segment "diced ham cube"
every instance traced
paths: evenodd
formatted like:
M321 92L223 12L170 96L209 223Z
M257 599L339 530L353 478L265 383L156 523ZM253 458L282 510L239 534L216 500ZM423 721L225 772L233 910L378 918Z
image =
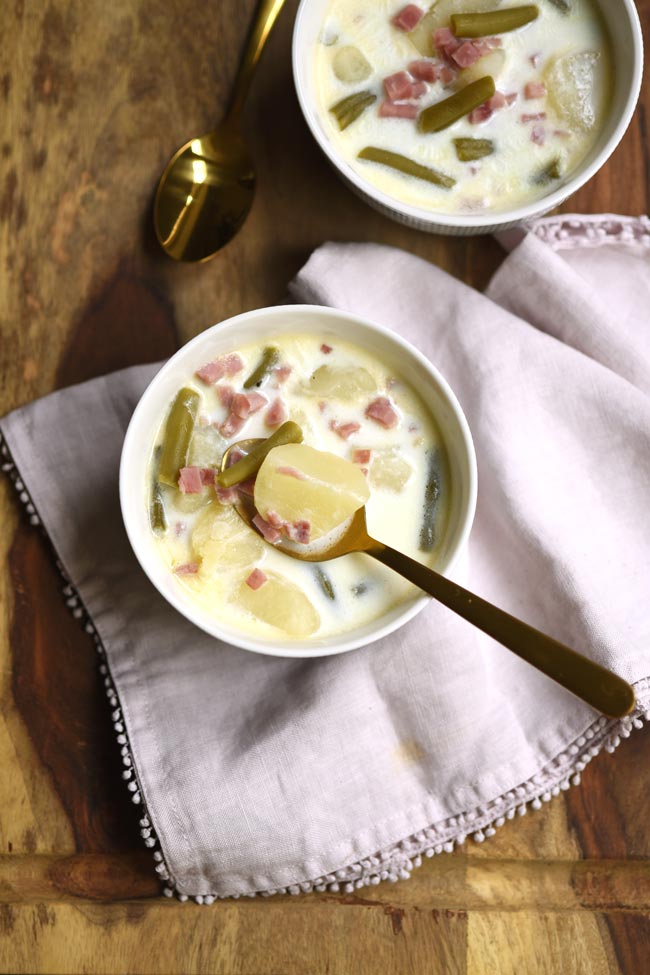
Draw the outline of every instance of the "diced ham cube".
M182 537L186 533L187 527L184 522L179 521L175 523L174 532L176 537Z
M215 386L215 391L217 394L220 404L230 411L233 399L235 395L235 391L233 387L227 384L220 383Z
M371 453L371 449L355 449L352 455L352 462L357 464L364 465L370 463Z
M383 83L386 94L389 101L397 101L406 97L405 93L410 89L413 80L407 72L401 71L385 78Z
M512 93L507 93L505 96L508 107L513 104L517 101L518 95L515 91Z
M525 85L524 92L524 97L528 100L532 100L541 98L545 96L547 92L546 85L542 82L530 82Z
M412 77L417 80L432 83L438 81L441 74L442 66L438 63L431 60L422 59L411 62L408 66L408 70Z
M320 351L324 354L329 354L333 351L333 347L329 345L326 343L322 343L320 347Z
M537 121L541 121L545 120L547 116L545 112L539 112L537 113L525 113L520 116L520 121L523 123L527 123Z
M344 423L340 423L332 419L329 424L330 429L338 435L342 440L347 440L362 427L358 422L352 421Z
M436 29L433 35L434 44L436 48L442 48L451 47L459 44L458 40L451 30L452 29L446 27Z
M224 376L230 376L234 375L243 369L244 362L239 355L235 353L231 353L220 357L206 364L196 371L196 376L207 384L212 384L216 382Z
M376 421L387 429L393 428L398 423L398 415L391 402L387 397L378 397L369 404L365 411L365 416Z
M240 432L247 420L234 413L230 413L226 419L218 426L218 429L225 438L229 438Z
M282 535L278 528L273 526L258 513L254 517L252 520L253 525L255 525L266 540L272 544L276 544L281 541Z
M271 403L265 417L265 425L272 429L281 425L288 418L288 413L283 400L278 397Z
M196 494L201 493L203 485L201 474L201 468L195 466L185 467L180 469L178 482L179 490L184 494Z
M310 533L311 527L310 522L301 520L294 523L284 523L282 527L283 534L292 541L304 544L308 544L310 540Z
M211 468L201 468L200 473L201 481L203 485L213 485L215 481L215 470Z
M405 32L411 32L424 16L424 11L418 6L414 4L408 4L399 11L392 19L392 24L397 28Z
M494 95L490 98L486 104L493 111L499 110L508 104L507 98L505 94L497 90Z
M308 480L307 476L296 468L291 466L280 466L276 469L278 473L287 476L289 476L299 480Z
M456 78L456 73L451 67L444 65L441 70L440 79L443 85L443 86L447 86Z
M253 590L257 590L268 581L268 577L263 571L256 567L250 574L245 581L248 586Z
M215 492L220 503L224 505L232 505L238 503L239 499L239 494L237 486L227 488L217 487Z
M567 139L571 137L571 132L564 130L557 129L552 133L557 137L563 139Z
M292 371L292 367L287 365L282 365L275 368L273 372L275 379L278 384L283 384L287 380L290 375Z
M471 124L479 124L491 118L493 114L492 110L486 102L476 108L468 115L468 119Z
M280 528L284 525L284 521L275 511L269 510L266 514L266 519L270 525L276 528Z
M450 55L453 59L461 68L465 68L475 63L482 55L481 48L470 41L465 41Z
M181 575L192 575L197 573L199 567L198 563L192 562L176 566L174 569L174 574Z
M231 412L244 419L263 408L268 402L266 398L257 392L237 393L232 399Z
M534 125L531 132L531 141L536 144L541 146L545 144L546 136L546 128L542 125Z
M256 478L252 477L238 483L237 486L238 491L242 494L252 497L254 496L255 479Z
M383 101L380 105L378 111L379 117L388 118L398 118L415 119L419 113L418 107L414 104Z

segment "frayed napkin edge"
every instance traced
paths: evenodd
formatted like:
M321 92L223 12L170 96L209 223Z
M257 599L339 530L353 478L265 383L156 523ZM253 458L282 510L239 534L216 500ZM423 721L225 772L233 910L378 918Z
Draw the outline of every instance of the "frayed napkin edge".
M161 881L163 895L207 905L221 899L330 891L347 893L383 882L409 879L412 871L422 864L422 860L444 852L449 853L464 843L468 837L479 843L492 836L506 821L540 808L554 797L580 783L581 773L588 763L602 751L614 752L622 740L650 719L650 677L634 684L637 700L635 711L620 721L600 716L570 745L530 779L489 803L427 827L384 850L322 876L287 885L238 893L230 892L196 894L185 892L175 881L168 869L158 836L149 815L136 769L118 695L111 674L102 640L76 588L70 579L47 532L11 454L8 443L0 430L0 468L11 480L31 525L40 529L54 553L55 563L63 583L62 594L72 615L92 638L100 659L99 669L111 711L111 717L124 768L122 776L133 803L143 807L139 825L144 844L152 853L154 869Z

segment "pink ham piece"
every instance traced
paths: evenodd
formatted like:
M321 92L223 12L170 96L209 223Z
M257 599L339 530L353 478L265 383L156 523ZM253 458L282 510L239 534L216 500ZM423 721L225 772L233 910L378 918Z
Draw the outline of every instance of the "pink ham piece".
M468 115L468 119L471 124L479 124L487 120L492 117L493 112L488 103L486 102L476 108Z
M329 425L330 429L338 435L342 440L347 440L362 427L358 422L352 421L345 423L339 423L333 420L331 420Z
M445 65L442 68L440 76L440 79L443 85L444 86L448 86L453 81L456 76L456 72L452 68Z
M283 384L288 378L291 374L292 370L292 367L287 365L283 365L274 369L273 371L275 379L278 384Z
M237 487L238 491L243 494L248 496L253 497L254 495L255 478L253 477L237 483Z
M515 93L509 93L505 95L507 105L510 106L516 102L519 94Z
M273 527L277 528L281 528L285 521L281 518L277 512L270 510L266 514L266 519Z
M265 416L265 425L272 429L281 425L288 417L288 413L283 400L278 397L271 404Z
M311 527L310 522L302 520L292 524L285 521L282 527L283 532L289 540L303 544L308 544L310 541L310 535Z
M418 6L414 4L408 4L399 11L392 19L392 24L397 28L405 32L411 32L424 16L424 11Z
M494 95L488 100L487 104L490 109L494 111L504 108L508 103L506 95L500 91L496 91Z
M308 480L307 476L300 471L294 467L288 466L281 466L276 469L277 473L287 476L293 477L298 480Z
M532 100L541 98L545 96L547 92L545 84L541 82L528 82L524 89L524 97L528 100Z
M371 449L356 449L352 455L352 461L357 464L364 465L369 463L371 458Z
M252 520L252 524L256 526L266 541L272 544L276 544L280 542L282 538L282 535L279 529L273 526L258 513Z
M174 569L174 574L181 575L192 575L197 573L199 568L198 563L192 562L176 566Z
M216 487L216 494L219 501L222 505L232 505L238 503L239 499L239 493L237 487L232 487L226 488Z
M465 41L450 55L460 68L465 68L473 64L481 58L483 53L479 45L475 44L470 41Z
M433 38L435 47L446 60L450 61L453 54L464 42L457 39L450 29L445 27L437 29L434 33Z
M537 113L525 113L520 116L520 120L522 123L526 123L545 120L547 116L545 112L539 112Z
M413 80L407 72L401 71L385 78L383 82L385 93L389 101L398 101L407 97L406 93L411 87Z
M329 345L326 343L322 343L320 347L320 351L324 354L329 354L333 351L333 347Z
M234 413L230 413L226 419L218 426L220 433L227 439L235 435L241 431L247 420Z
M263 571L256 567L250 574L245 581L248 586L253 590L257 590L263 586L268 581L268 577Z
M202 381L207 384L212 384L216 382L224 376L233 376L243 369L244 363L240 356L236 353L232 353L220 357L206 364L196 371L196 376Z
M398 118L415 119L419 113L418 107L414 104L385 101L380 104L378 111L379 117L388 118Z
M251 415L258 411L268 404L267 398L256 392L251 392L247 393L237 393L233 398L231 406L231 412L242 419L246 419Z
M439 63L431 60L422 59L411 62L408 66L408 70L412 77L420 81L432 83L438 81L440 78L442 67Z
M215 391L218 397L220 404L229 410L232 404L233 399L235 395L235 391L233 387L227 384L220 384L215 385Z
M365 411L365 416L370 419L374 420L387 429L393 428L398 423L398 415L391 402L387 397L378 397L369 404Z
M215 481L215 470L211 468L200 468L200 474L202 485L213 485Z
M179 490L184 494L197 494L202 492L203 482L201 472L201 468L195 466L185 467L180 469L178 482Z
M545 144L546 138L546 131L544 125L536 125L532 127L531 136L531 141L536 144L541 146Z

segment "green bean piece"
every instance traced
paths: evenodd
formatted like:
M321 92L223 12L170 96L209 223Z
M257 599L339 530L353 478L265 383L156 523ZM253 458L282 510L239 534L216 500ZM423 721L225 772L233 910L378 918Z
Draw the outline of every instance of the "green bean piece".
M463 138L456 138L453 141L458 159L463 162L477 160L494 153L494 143L490 140L485 139Z
M419 550L429 552L433 550L436 539L436 527L437 509L441 491L441 480L438 449L428 449L427 454L428 468L424 494L423 517L419 539Z
M263 350L262 357L259 363L243 384L243 389L248 389L254 386L259 387L275 366L277 366L280 360L280 353L279 349L273 346L268 346Z
M303 434L301 428L294 422L290 420L284 423L268 438L253 446L246 455L231 466L220 472L215 478L215 482L218 487L227 488L253 477L257 472L266 456L273 448L287 444L303 442Z
M332 106L330 110L335 117L339 125L341 132L345 129L353 122L372 104L376 101L376 95L369 91L360 91L347 96Z
M438 171L420 164L409 158L385 149L369 146L361 150L358 154L359 159L366 160L385 165L400 172L429 182L445 188L450 188L455 185L456 180Z
M166 533L168 525L162 492L160 485L156 480L152 485L149 508L149 517L151 530L155 535L160 536Z
M555 157L541 170L533 177L533 183L540 185L545 185L561 178L560 160L559 157Z
M549 0L554 6L564 14L568 14L571 9L570 4L565 0Z
M178 482L180 468L186 466L191 438L194 427L200 401L200 394L195 390L189 387L185 387L178 392L167 419L165 430L158 474L158 479L161 483L176 487Z
M493 78L488 75L470 84L451 96L424 109L418 117L418 128L420 132L427 133L437 132L451 125L491 98L495 93L495 86Z
M331 581L324 571L320 567L316 567L316 577L326 597L334 602L335 599L335 593Z
M540 11L536 5L527 5L518 7L512 7L480 13L455 14L451 16L451 25L453 33L458 37L471 38L490 36L515 30L537 19Z

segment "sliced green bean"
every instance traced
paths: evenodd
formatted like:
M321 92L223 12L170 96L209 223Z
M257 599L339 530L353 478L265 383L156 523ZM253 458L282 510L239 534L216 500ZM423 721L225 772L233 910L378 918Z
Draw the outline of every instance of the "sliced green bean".
M453 140L457 156L460 161L473 161L487 156L493 154L494 150L494 143L490 140L485 139L463 138L457 138Z
M177 486L180 468L186 466L190 443L200 402L200 394L195 390L189 387L185 387L178 392L167 419L160 460L158 475L158 481L171 486Z
M495 35L515 30L537 19L539 12L537 5L526 5L517 7L512 7L480 13L452 14L451 19L452 32L458 37L471 38Z
M436 540L436 531L437 509L441 491L441 477L438 450L434 448L427 451L427 459L428 465L424 496L423 517L419 539L419 550L429 552L433 550Z
M316 577L326 597L334 602L335 599L335 593L331 581L324 571L320 567L316 567Z
M555 7L563 13L566 14L570 13L571 8L570 4L565 0L549 0Z
M277 366L280 360L280 352L278 348L273 346L268 346L263 351L261 360L256 367L243 384L244 389L248 389L254 386L259 387L275 366Z
M541 170L533 176L533 183L540 185L545 185L561 178L560 160L559 157L555 157Z
M252 447L245 456L220 472L214 480L218 487L227 488L253 477L257 472L268 453L275 447L293 443L300 443L303 439L302 429L294 422L289 420L284 423L268 438Z
M446 128L466 115L492 97L495 93L495 86L493 78L488 75L470 84L451 96L430 106L422 111L418 118L418 130L423 133L434 133Z
M149 508L149 516L151 529L154 534L160 536L166 533L168 525L162 492L160 485L156 480L152 485Z
M358 154L359 159L370 161L388 166L403 173L429 182L445 188L450 188L455 185L456 180L438 171L420 164L409 158L385 149L369 146L361 150Z
M360 91L347 96L332 106L330 110L335 117L342 131L358 118L368 107L376 101L376 95L369 91Z

